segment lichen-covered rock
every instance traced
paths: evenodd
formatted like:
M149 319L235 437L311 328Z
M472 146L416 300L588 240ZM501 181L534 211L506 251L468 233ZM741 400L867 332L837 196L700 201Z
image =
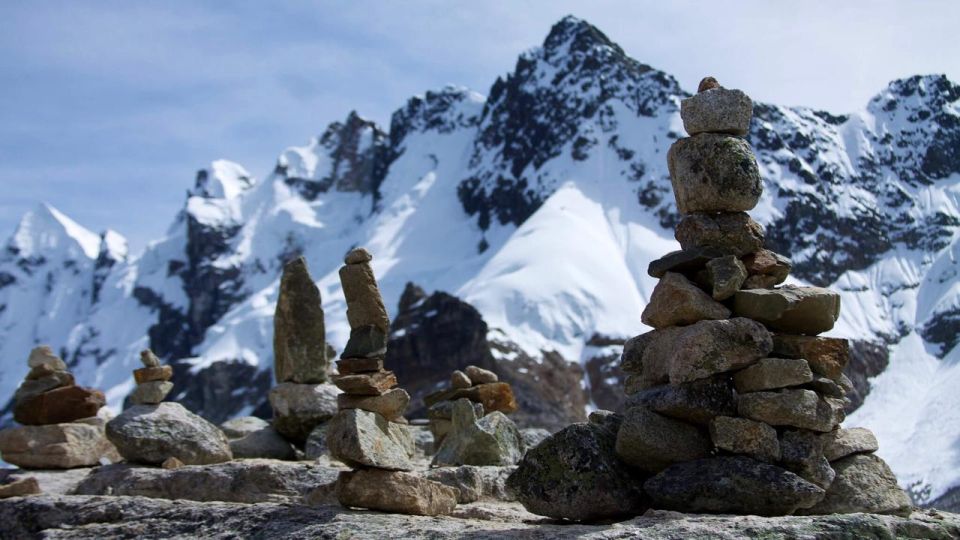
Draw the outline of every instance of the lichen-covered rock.
M390 322L374 274L369 262L345 264L339 271L339 275L347 307L347 318L352 330L370 325L375 326L385 335L389 335Z
M695 513L699 512L747 514L770 516L790 514L799 509L812 507L824 497L824 490L787 470L742 456L708 458L675 464L657 474L644 483L644 489L651 498L653 507Z
M824 440L822 434L805 430L785 430L780 437L781 459L781 465L805 479L825 489L829 488L835 477L835 473L823 453Z
M707 263L707 277L712 289L712 297L716 300L722 301L731 297L740 290L747 277L747 272L742 262L734 255L727 256L713 259Z
M681 100L681 116L686 132L691 135L702 133L725 133L733 135L743 136L748 133L753 109L752 102L746 94L740 90L715 87L700 92L688 98Z
M414 452L412 437L406 431L406 426L390 422L378 414L358 409L350 409L341 411L331 419L326 428L326 440L331 456L353 467L374 467L392 470L413 470L413 465L410 459Z
M807 336L776 333L773 336L773 354L780 357L805 359L814 373L827 377L836 381L840 381L844 370L849 360L849 345L847 339Z
M525 450L523 439L516 425L502 413L495 411L478 419L472 403L466 399L460 399L454 403L451 431L444 438L432 461L432 466L487 465L513 465L519 460Z
M810 514L824 514L862 512L884 514L910 515L912 504L906 493L899 487L895 476L886 463L874 454L855 454L831 463L837 475L822 501L801 513Z
M694 213L684 216L676 227L675 236L684 251L700 248L714 249L727 255L743 256L761 250L764 242L764 232L762 226L751 218L746 212L725 212L719 213Z
M803 287L785 286L778 289L751 289L738 291L734 296L733 311L737 316L746 317L759 321L771 328L785 332L809 335L814 335L831 330L840 314L840 298L837 293L820 287Z
M668 151L668 166L678 209L683 214L695 212L730 212L749 211L755 207L762 193L762 185L758 165L748 142L737 137L726 135L704 133L675 141Z
M507 481L508 487L529 512L553 518L577 521L591 521L636 515L644 510L644 499L639 480L628 466L617 458L615 451L616 433L596 424L575 423L546 438L539 446L527 452Z
M717 448L736 454L742 454L763 462L774 462L780 460L780 447L776 430L772 427L764 423L742 418L726 416L721 416L712 420L710 424L711 440Z
M663 385L646 389L628 396L626 408L640 406L672 418L706 426L716 416L730 416L736 414L736 400L728 377L719 376L676 385Z
M368 325L352 329L350 335L349 339L341 355L343 359L350 358L383 358L387 350L387 335L378 327L374 325Z
M641 322L656 329L693 324L702 320L716 320L730 318L730 310L715 300L681 274L667 271L658 283L651 294L650 300L641 315Z
M755 392L738 395L738 411L741 416L776 426L789 426L821 432L831 432L844 418L842 401L832 398L822 398L813 391L805 389L786 389L775 392Z
M458 490L412 473L374 469L357 470L341 472L337 481L336 494L339 501L344 507L357 507L396 513L433 516L450 514L457 505Z
M813 374L807 362L802 359L765 358L758 361L754 364L736 373L733 378L736 390L741 393L776 389L799 385L813 381Z
M170 457L176 457L186 464L195 465L218 463L231 460L233 456L227 438L220 429L202 418L190 412L178 403L166 402L156 405L137 405L126 410L106 424L106 434L122 456L129 462L159 465Z
M711 454L711 444L709 438L698 428L680 421L663 416L640 407L634 407L626 411L623 422L617 434L616 447L617 456L623 461L639 470L655 474L674 463L704 458Z
M769 332L760 324L744 317L725 320L701 321L690 326L665 328L651 331L631 339L625 344L621 365L623 372L638 375L638 388L649 387L667 383L676 384L706 378L713 375L745 367L768 354L773 346Z
M328 360L326 350L324 317L319 290L308 270L304 257L298 257L284 265L274 319L274 366L276 381L280 383L289 382L305 384L316 384L327 381Z
M303 443L315 427L327 421L337 413L337 395L341 392L333 385L328 383L312 384L282 383L272 388L268 395L274 414L272 425L282 435L296 443Z
M75 422L73 423L53 424L38 426L19 426L0 430L0 454L3 460L11 464L27 469L63 469L99 465L102 461L115 462L120 460L117 450L105 436L103 426Z
M846 429L838 429L823 436L824 440L824 456L832 462L850 455L860 453L871 453L879 450L879 444L874 434L867 428L858 427Z

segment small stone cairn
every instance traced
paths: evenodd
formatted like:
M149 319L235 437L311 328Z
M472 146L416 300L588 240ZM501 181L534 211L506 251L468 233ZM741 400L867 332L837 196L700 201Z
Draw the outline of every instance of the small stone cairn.
M28 359L29 372L14 395L13 408L14 420L23 425L0 430L0 455L5 461L23 468L54 469L90 466L121 460L116 450L105 437L104 430L105 419L101 414L101 409L105 404L104 394L98 390L77 386L64 361L55 354L48 345L34 348Z
M471 365L461 370L456 370L451 374L450 388L432 393L424 398L429 408L427 414L436 452L432 466L487 465L514 465L522 455L525 447L522 436L516 426L506 415L518 409L510 384L500 381L495 372Z
M274 414L272 426L281 436L302 447L314 430L323 426L336 412L336 390L328 381L329 364L333 354L325 339L325 325L320 292L309 272L305 258L297 257L284 266L274 320L274 366L277 385L268 394Z
M133 371L134 378L138 385L130 397L131 406L106 424L106 435L124 459L130 462L151 465L162 465L166 468L177 465L203 465L230 461L233 457L226 437L221 430L204 419L192 413L178 403L162 401L173 388L171 366L162 364L153 352L147 348L139 354L144 367Z
M752 101L741 91L722 88L713 77L702 80L697 94L681 102L681 116L690 137L677 140L668 152L668 164L678 208L682 216L675 233L682 248L650 263L648 273L659 279L641 320L655 329L626 342L621 362L628 399L624 416L591 414L590 423L564 429L527 454L510 483L529 511L566 519L590 520L640 514L645 506L685 512L772 515L861 512L909 513L910 501L883 460L873 454L879 445L868 429L839 429L851 383L842 373L849 356L847 340L817 336L832 329L840 311L840 296L825 288L782 285L792 268L789 259L764 248L764 229L745 212L755 207L763 191L759 170L746 136L752 114ZM607 453L611 445L617 460L631 470L625 475ZM589 482L606 485L603 496ZM576 444L576 452L556 453ZM582 466L589 455L595 467Z
M406 391L395 387L397 383L394 373L383 369L389 325L389 320L370 263L372 255L361 247L349 252L339 273L347 306L347 318L351 328L350 338L337 364L340 375L334 379L334 384L345 392L338 397L339 411L326 427L326 443L332 456L355 469L339 473L336 490L338 500L344 507L357 507L391 512L424 515L444 515L453 511L459 494L457 490L411 472L415 468L411 460L416 447L403 415L410 398Z

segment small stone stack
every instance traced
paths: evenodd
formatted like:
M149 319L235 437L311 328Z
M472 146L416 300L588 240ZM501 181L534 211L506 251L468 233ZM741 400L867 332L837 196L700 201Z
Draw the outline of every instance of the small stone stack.
M309 272L305 258L299 257L284 265L274 320L274 368L277 385L270 390L269 399L274 413L272 429L297 445L303 445L313 431L329 420L336 412L336 390L328 381L329 364L332 353L325 340L325 327L320 292Z
M459 495L455 489L412 473L415 445L403 415L410 398L404 390L395 388L397 381L394 373L383 369L389 325L389 319L370 262L373 256L361 247L349 252L339 273L347 307L347 318L351 328L350 337L338 363L339 376L334 379L334 384L344 392L338 399L339 411L326 427L326 441L331 455L355 469L339 473L336 491L338 499L343 506L419 515L439 515L452 513Z
M138 386L131 396L132 406L106 424L106 435L124 459L130 462L168 467L172 464L203 465L230 461L233 457L226 437L221 430L204 419L192 413L178 403L162 401L173 388L171 366L162 365L154 353L148 349L141 352L140 359L145 367L132 371Z
M133 371L134 378L137 384L137 388L130 396L130 402L135 405L148 404L159 404L169 393L173 387L171 380L173 375L172 367L168 365L161 365L159 358L148 348L140 352L140 358L144 367Z
M0 431L0 453L5 461L24 468L51 469L90 466L119 460L116 450L104 435L104 418L99 415L105 403L104 394L98 390L76 386L73 376L62 359L55 355L49 346L39 346L31 352L28 359L29 373L14 395L13 406L14 419L22 425Z
M434 448L440 448L445 438L452 428L454 403L462 398L472 402L476 410L476 417L481 418L496 411L506 415L517 410L517 405L511 386L505 382L500 382L496 373L471 364L462 370L456 370L451 374L450 387L430 394L424 397L425 404L429 407L427 413L430 430L434 437Z
M884 462L871 454L877 444L869 432L840 430L849 382L841 373L848 360L847 340L816 336L832 328L839 315L840 299L835 292L815 287L780 286L792 268L788 259L764 248L764 229L745 212L755 207L763 191L758 167L746 136L753 106L744 92L721 88L713 78L706 78L698 94L681 102L681 116L690 137L675 141L667 158L681 220L675 234L682 248L650 264L649 273L660 280L641 319L655 330L630 339L623 350L622 368L626 376L627 409L615 443L618 458L649 476L643 486L654 507L681 511L780 515L798 512L903 512L911 506Z

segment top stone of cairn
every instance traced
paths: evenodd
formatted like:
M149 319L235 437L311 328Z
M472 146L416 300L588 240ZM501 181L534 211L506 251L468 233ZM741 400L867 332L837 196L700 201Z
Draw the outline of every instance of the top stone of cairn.
M707 77L701 81L697 94L681 101L681 115L685 130L691 135L702 133L721 133L742 136L747 135L752 114L752 101L745 93L739 90L724 89L713 77Z

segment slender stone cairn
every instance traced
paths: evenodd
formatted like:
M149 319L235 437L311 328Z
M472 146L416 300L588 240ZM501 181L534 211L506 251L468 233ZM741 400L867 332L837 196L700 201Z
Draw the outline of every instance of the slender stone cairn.
M338 397L339 411L326 427L326 440L331 456L356 469L339 473L336 491L339 502L346 507L358 507L390 512L424 515L444 515L453 511L458 497L458 490L412 473L415 445L403 415L410 398L406 391L395 387L397 383L394 373L383 369L389 326L389 319L370 262L373 256L362 247L349 252L339 273L347 306L347 318L351 328L350 338L337 364L340 375L334 379L334 384L345 392Z
M171 382L173 371L171 366L162 364L152 350L146 349L140 352L140 359L144 367L133 370L134 380L139 384L130 397L131 406L106 424L106 435L126 461L150 465L160 465L174 461L189 465L203 465L230 461L233 457L227 439L221 430L204 419L190 412L179 403L163 401L175 386Z
M764 248L764 229L746 213L755 207L762 193L760 172L746 136L752 114L752 101L741 91L722 88L714 78L705 78L697 94L681 102L681 115L689 137L675 141L667 156L678 209L683 216L675 232L682 249L650 263L648 274L659 279L641 320L655 329L627 341L621 360L629 402L614 447L619 458L648 477L643 486L654 507L680 511L773 515L848 512L909 513L910 502L886 464L874 455L876 440L867 429L839 429L851 383L842 373L849 357L847 340L817 336L833 328L840 311L840 296L824 288L782 285L792 266L787 258Z
M274 366L277 385L269 392L269 400L274 411L273 427L279 434L298 445L303 445L313 431L328 421L336 412L336 389L327 382L331 353L325 339L325 325L320 292L309 272L305 258L297 257L284 266L274 320Z
M105 404L105 396L101 391L77 386L64 361L55 354L49 346L44 345L34 348L28 358L29 371L12 399L14 420L23 425L0 430L0 455L5 461L23 468L54 469L80 467L120 461L120 456L104 434L105 419L101 414L101 409Z

